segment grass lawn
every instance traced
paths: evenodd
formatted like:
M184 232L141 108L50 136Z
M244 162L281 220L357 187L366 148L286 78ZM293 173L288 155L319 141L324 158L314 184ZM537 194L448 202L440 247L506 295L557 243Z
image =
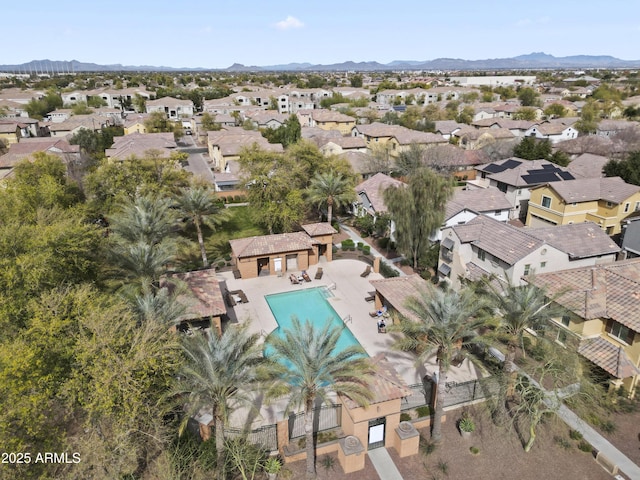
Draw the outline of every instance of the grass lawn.
M210 255L212 260L219 259L224 256L230 254L231 250L228 240L253 236L264 235L268 233L266 229L254 223L248 206L234 206L228 208L231 218L218 227L214 233L207 229L205 232L205 243L207 251Z

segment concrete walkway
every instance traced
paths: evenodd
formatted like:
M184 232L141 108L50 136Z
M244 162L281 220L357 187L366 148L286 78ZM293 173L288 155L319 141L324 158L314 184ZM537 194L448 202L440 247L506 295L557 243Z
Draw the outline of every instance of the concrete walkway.
M404 480L400 473L389 454L386 448L376 448L367 452L372 463L381 480Z
M568 426L582 434L584 439L590 443L596 451L601 452L612 464L617 465L621 473L632 479L640 479L640 468L626 456L590 426L564 405L561 405L557 413L558 415Z
M379 256L382 262L386 263L392 269L399 273L399 276L404 276L406 275L403 271L396 267L394 263L388 259L364 240L357 232L341 223L340 224L340 229L347 233L352 240L356 243L360 242L371 247L371 254L375 256ZM392 260L396 261L400 261L400 257Z

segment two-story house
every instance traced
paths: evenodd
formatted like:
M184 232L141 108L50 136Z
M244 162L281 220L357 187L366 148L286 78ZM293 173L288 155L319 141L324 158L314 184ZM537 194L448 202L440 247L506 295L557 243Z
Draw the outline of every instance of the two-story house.
M575 178L566 169L545 160L525 160L513 157L508 159L477 166L476 169L478 173L475 179L467 182L467 188L481 188L494 187L503 192L512 205L510 218L519 218L523 220L526 218L527 209L531 188L549 182L560 182Z
M606 177L604 178L587 178L570 180L545 184L532 188L526 222L526 226L561 225L590 221L596 223L609 235L615 235L620 233L623 220L636 211L640 210L640 186L629 184L619 177Z
M357 199L352 206L352 212L357 216L370 215L375 221L378 215L388 212L384 199L384 192L387 188L394 187L404 187L407 185L400 181L382 173L377 173L359 184L355 188ZM390 227L390 238L393 238L393 233L395 230L395 226L392 220Z
M264 151L275 153L283 153L283 148L281 144L271 144L257 131L245 130L240 127L228 127L218 131L211 131L207 133L207 138L208 152L214 168L217 171L223 172L227 171L227 163L231 160L238 160L243 149L251 147L255 144Z
M631 259L606 265L600 265L539 274L526 279L535 285L546 290L547 294L566 310L565 314L551 321L552 332L556 341L569 347L577 347L577 352L590 361L609 381L611 389L623 387L630 396L634 395L640 382L640 259Z
M620 249L599 227L591 222L539 229L527 228L518 228L485 215L479 215L466 223L449 227L443 229L438 270L439 277L450 282L453 288L460 288L461 279L475 280L491 275L508 284L518 285L522 284L522 276L535 272L540 273L609 262L613 262Z
M193 116L194 112L194 106L193 101L186 99L178 99L170 97L165 97L155 100L150 100L146 102L146 113L159 112L165 113L168 119L173 120L180 120L180 119Z
M578 137L578 131L572 126L568 126L561 123L544 122L539 124L534 125L525 132L525 136L534 137L540 139L547 139L553 144L563 141L573 139Z

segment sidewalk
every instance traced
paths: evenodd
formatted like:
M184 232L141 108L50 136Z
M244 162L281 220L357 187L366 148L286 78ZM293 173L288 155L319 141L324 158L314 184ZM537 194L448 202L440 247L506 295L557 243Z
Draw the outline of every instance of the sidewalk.
M370 450L367 453L373 465L381 480L404 480L389 454L386 448L383 447Z
M404 276L406 275L403 271L396 267L394 263L387 259L378 251L374 247L369 244L353 230L341 223L339 223L340 229L347 233L352 240L356 243L361 242L371 247L371 254L375 256L379 256L382 262L386 263L392 269L399 273L399 276ZM392 259L395 260L400 260L398 259Z

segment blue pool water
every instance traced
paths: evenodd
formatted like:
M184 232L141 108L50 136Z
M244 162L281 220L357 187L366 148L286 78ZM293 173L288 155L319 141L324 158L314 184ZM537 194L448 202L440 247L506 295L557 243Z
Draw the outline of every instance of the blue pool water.
M279 326L272 334L283 336L283 330L291 329L292 321L293 314L303 323L308 319L315 325L322 329L328 322L334 327L342 328L344 325L342 320L326 299L327 295L327 288L312 288L264 296ZM335 350L339 352L351 346L362 347L348 328L343 328Z

